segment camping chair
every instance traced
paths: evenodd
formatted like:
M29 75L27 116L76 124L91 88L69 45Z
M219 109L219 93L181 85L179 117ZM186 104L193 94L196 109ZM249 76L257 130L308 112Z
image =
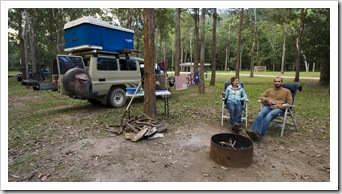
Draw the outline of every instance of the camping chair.
M221 122L221 126L223 126L223 120L226 119L230 119L230 115L229 110L226 108L225 103L226 105L225 92L226 88L230 85L230 82L225 82L224 87L224 92L222 92L222 107ZM242 111L241 120L241 121L245 121L245 126L247 129L248 113L248 99L245 100L247 101L243 101L241 102L243 107ZM240 85L244 88L244 84L241 82L240 81Z
M295 99L296 93L298 89L302 87L301 85L297 84L283 84L282 87L290 90L292 95L292 104L283 104L283 108L284 106L285 108L284 114L280 114L270 123L278 123L282 124L282 127L280 136L282 137L284 132L285 126L285 125L289 125L294 126L296 131L298 131L297 125L295 119L294 120L293 110ZM290 122L288 122L288 117L291 117L292 123ZM258 102L261 102L259 99ZM300 90L301 92L301 89Z

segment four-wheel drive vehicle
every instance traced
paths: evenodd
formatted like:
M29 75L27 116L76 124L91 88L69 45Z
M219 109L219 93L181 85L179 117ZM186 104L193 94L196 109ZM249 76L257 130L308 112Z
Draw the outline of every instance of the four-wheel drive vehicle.
M53 74L53 82L58 82L58 90L61 94L71 96L69 97L80 99L87 99L89 102L94 103L100 101L104 104L107 104L112 107L121 107L125 105L127 99L125 94L126 92L126 88L133 87L137 87L141 79L140 63L142 59L131 57L132 58L120 57L116 57L112 55L102 55L95 52L96 54L85 55L81 56L71 55L57 55L53 65L58 68L58 74Z
M58 55L53 59L52 72L52 83L26 82L30 80L23 80L23 85L32 86L34 90L53 90L57 91L63 95L67 95L72 98L77 99L82 99L87 100L91 103L98 104L100 103L108 105L115 108L124 106L127 100L126 93L126 88L137 87L143 76L143 67L144 60L141 58L129 56L127 53L123 56L117 53L102 52L97 50L90 51L85 51L68 55ZM158 70L156 65L156 89L167 89L174 85L174 78L172 77L167 78L164 72Z
M141 58L134 57L130 55L134 50L134 31L129 29L124 28L111 25L109 23L90 17L83 17L66 23L64 27L64 34L65 40L64 51L70 54L64 55L58 54L53 60L51 76L51 83L39 83L39 79L25 80L21 84L28 86L32 86L36 90L50 90L57 91L63 95L67 95L76 99L83 99L87 100L91 103L98 103L107 104L112 107L120 107L124 106L127 100L126 93L126 88L137 87L143 76L143 68L140 67L145 61ZM165 74L158 69L156 77L156 81L157 89L166 89L174 84L174 80L171 76L168 82Z

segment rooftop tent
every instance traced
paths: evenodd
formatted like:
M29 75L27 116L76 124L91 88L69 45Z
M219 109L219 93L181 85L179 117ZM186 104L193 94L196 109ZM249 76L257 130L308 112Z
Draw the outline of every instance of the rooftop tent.
M64 25L65 51L76 51L92 49L98 49L103 51L114 52L119 52L125 49L134 50L134 31L129 29L124 28L111 25L107 22L91 17L83 17L70 22L69 22Z

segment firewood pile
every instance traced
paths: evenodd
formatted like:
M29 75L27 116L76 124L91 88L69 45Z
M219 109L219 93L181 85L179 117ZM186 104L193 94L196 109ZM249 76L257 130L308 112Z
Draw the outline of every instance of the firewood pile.
M153 120L152 118L145 114L144 114L140 116L136 116L128 120L124 119L121 128L122 126L122 131L124 131L125 139L130 140L134 142L144 139L153 139L165 136L161 133L164 132L167 128L167 127L157 121Z

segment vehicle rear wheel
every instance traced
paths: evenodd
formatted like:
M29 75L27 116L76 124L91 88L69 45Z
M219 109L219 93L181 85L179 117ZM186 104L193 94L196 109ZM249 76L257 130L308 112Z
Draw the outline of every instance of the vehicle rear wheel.
M124 106L127 100L127 98L124 90L120 88L111 88L111 89L108 96L108 104L110 107L117 108Z

